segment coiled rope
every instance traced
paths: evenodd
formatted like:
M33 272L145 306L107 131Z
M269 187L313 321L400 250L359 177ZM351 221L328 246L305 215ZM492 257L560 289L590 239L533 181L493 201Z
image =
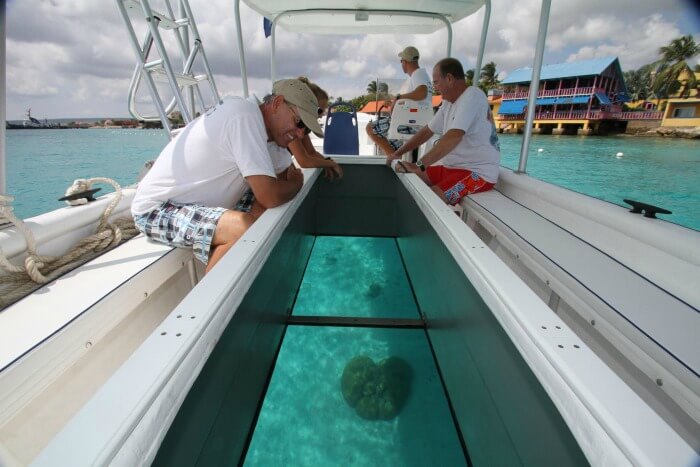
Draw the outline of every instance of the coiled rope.
M6 273L0 277L0 308L5 307L30 293L44 284L73 269L115 246L135 236L138 232L131 217L119 218L109 223L109 218L123 196L119 183L109 178L96 177L96 178L76 180L67 191L66 195L89 190L93 183L106 183L115 187L115 194L102 214L95 234L81 239L63 256L53 256L39 255L32 231L19 219L14 214L10 204L14 198L10 196L0 195L0 220L6 219L16 226L19 232L24 236L27 246L27 255L22 266L11 264L0 247L0 266Z

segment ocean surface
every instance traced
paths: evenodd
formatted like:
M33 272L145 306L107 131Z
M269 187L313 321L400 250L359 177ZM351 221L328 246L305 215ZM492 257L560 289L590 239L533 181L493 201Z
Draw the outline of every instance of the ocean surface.
M537 135L532 137L527 168L530 176L623 206L623 199L630 198L663 207L672 211L672 215L659 217L700 231L700 141L679 139L620 136L596 137ZM9 194L15 197L14 205L17 216L24 219L65 205L57 200L76 178L111 177L123 186L135 183L144 162L155 158L168 140L163 130L117 129L70 130L7 130L7 184ZM522 135L499 135L501 143L502 165L517 169ZM110 186L103 186L98 195L112 191Z

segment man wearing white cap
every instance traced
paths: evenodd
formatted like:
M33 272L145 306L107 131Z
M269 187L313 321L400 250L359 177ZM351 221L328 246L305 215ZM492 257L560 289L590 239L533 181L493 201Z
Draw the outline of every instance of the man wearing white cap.
M392 108L396 101L403 99L408 99L416 101L422 101L428 104L432 103L431 81L425 69L419 67L419 52L414 46L408 46L398 54L403 72L409 75L409 77L404 84L392 103ZM389 155L399 148L402 144L402 140L388 140L387 136L390 124L390 117L378 117L377 120L371 122L367 125L366 130L370 138L385 154Z
M303 174L292 166L281 176L276 175L267 147L267 142L272 141L282 147L303 136L307 128L322 138L323 133L317 120L319 103L307 85L298 80L292 79L275 82L272 94L265 97L262 103L255 98L232 98L223 100L186 126L162 151L154 165L139 184L131 209L137 228L150 238L172 246L193 248L195 256L207 265L207 272L213 267L253 223L255 218L250 212L251 206L237 201L250 188L262 210L283 204L293 198L303 186Z
M394 166L397 172L411 172L417 174L445 203L456 205L464 196L493 189L499 174L500 146L493 119L486 95L478 87L466 85L464 69L458 60L448 57L439 61L433 68L433 80L435 87L442 95L443 103L431 121L395 152L387 156L387 164ZM416 148L428 141L435 133L442 136L423 156L417 163L404 163L400 160L403 154Z

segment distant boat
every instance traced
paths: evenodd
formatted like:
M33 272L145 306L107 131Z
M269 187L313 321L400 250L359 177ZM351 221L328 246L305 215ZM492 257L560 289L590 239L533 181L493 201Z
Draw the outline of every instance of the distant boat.
M48 127L48 125L43 124L38 120L35 118L31 116L31 108L28 108L25 115L25 119L23 121L23 126L29 128L39 128Z

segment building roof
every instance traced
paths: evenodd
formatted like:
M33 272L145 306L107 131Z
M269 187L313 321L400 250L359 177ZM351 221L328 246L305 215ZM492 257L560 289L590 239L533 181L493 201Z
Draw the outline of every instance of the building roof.
M370 101L361 109L357 112L368 113L377 113L378 107L384 113L390 113L392 109L391 109L390 105L391 101L378 100L380 101ZM442 97L439 95L433 95L431 101L433 109L438 106L442 103ZM382 109L381 109L382 105L387 105Z
M378 109L381 109L383 113L391 113L390 101L378 100L380 101L370 101L361 109L357 112L368 113L377 113ZM383 109L382 108L383 105L387 105Z
M617 57L606 57L596 59L573 62L548 65L544 65L541 70L540 80L547 80L583 76L592 76L599 75L614 62L621 76L622 74ZM532 76L532 68L528 67L515 70L507 75L501 84L530 83Z

